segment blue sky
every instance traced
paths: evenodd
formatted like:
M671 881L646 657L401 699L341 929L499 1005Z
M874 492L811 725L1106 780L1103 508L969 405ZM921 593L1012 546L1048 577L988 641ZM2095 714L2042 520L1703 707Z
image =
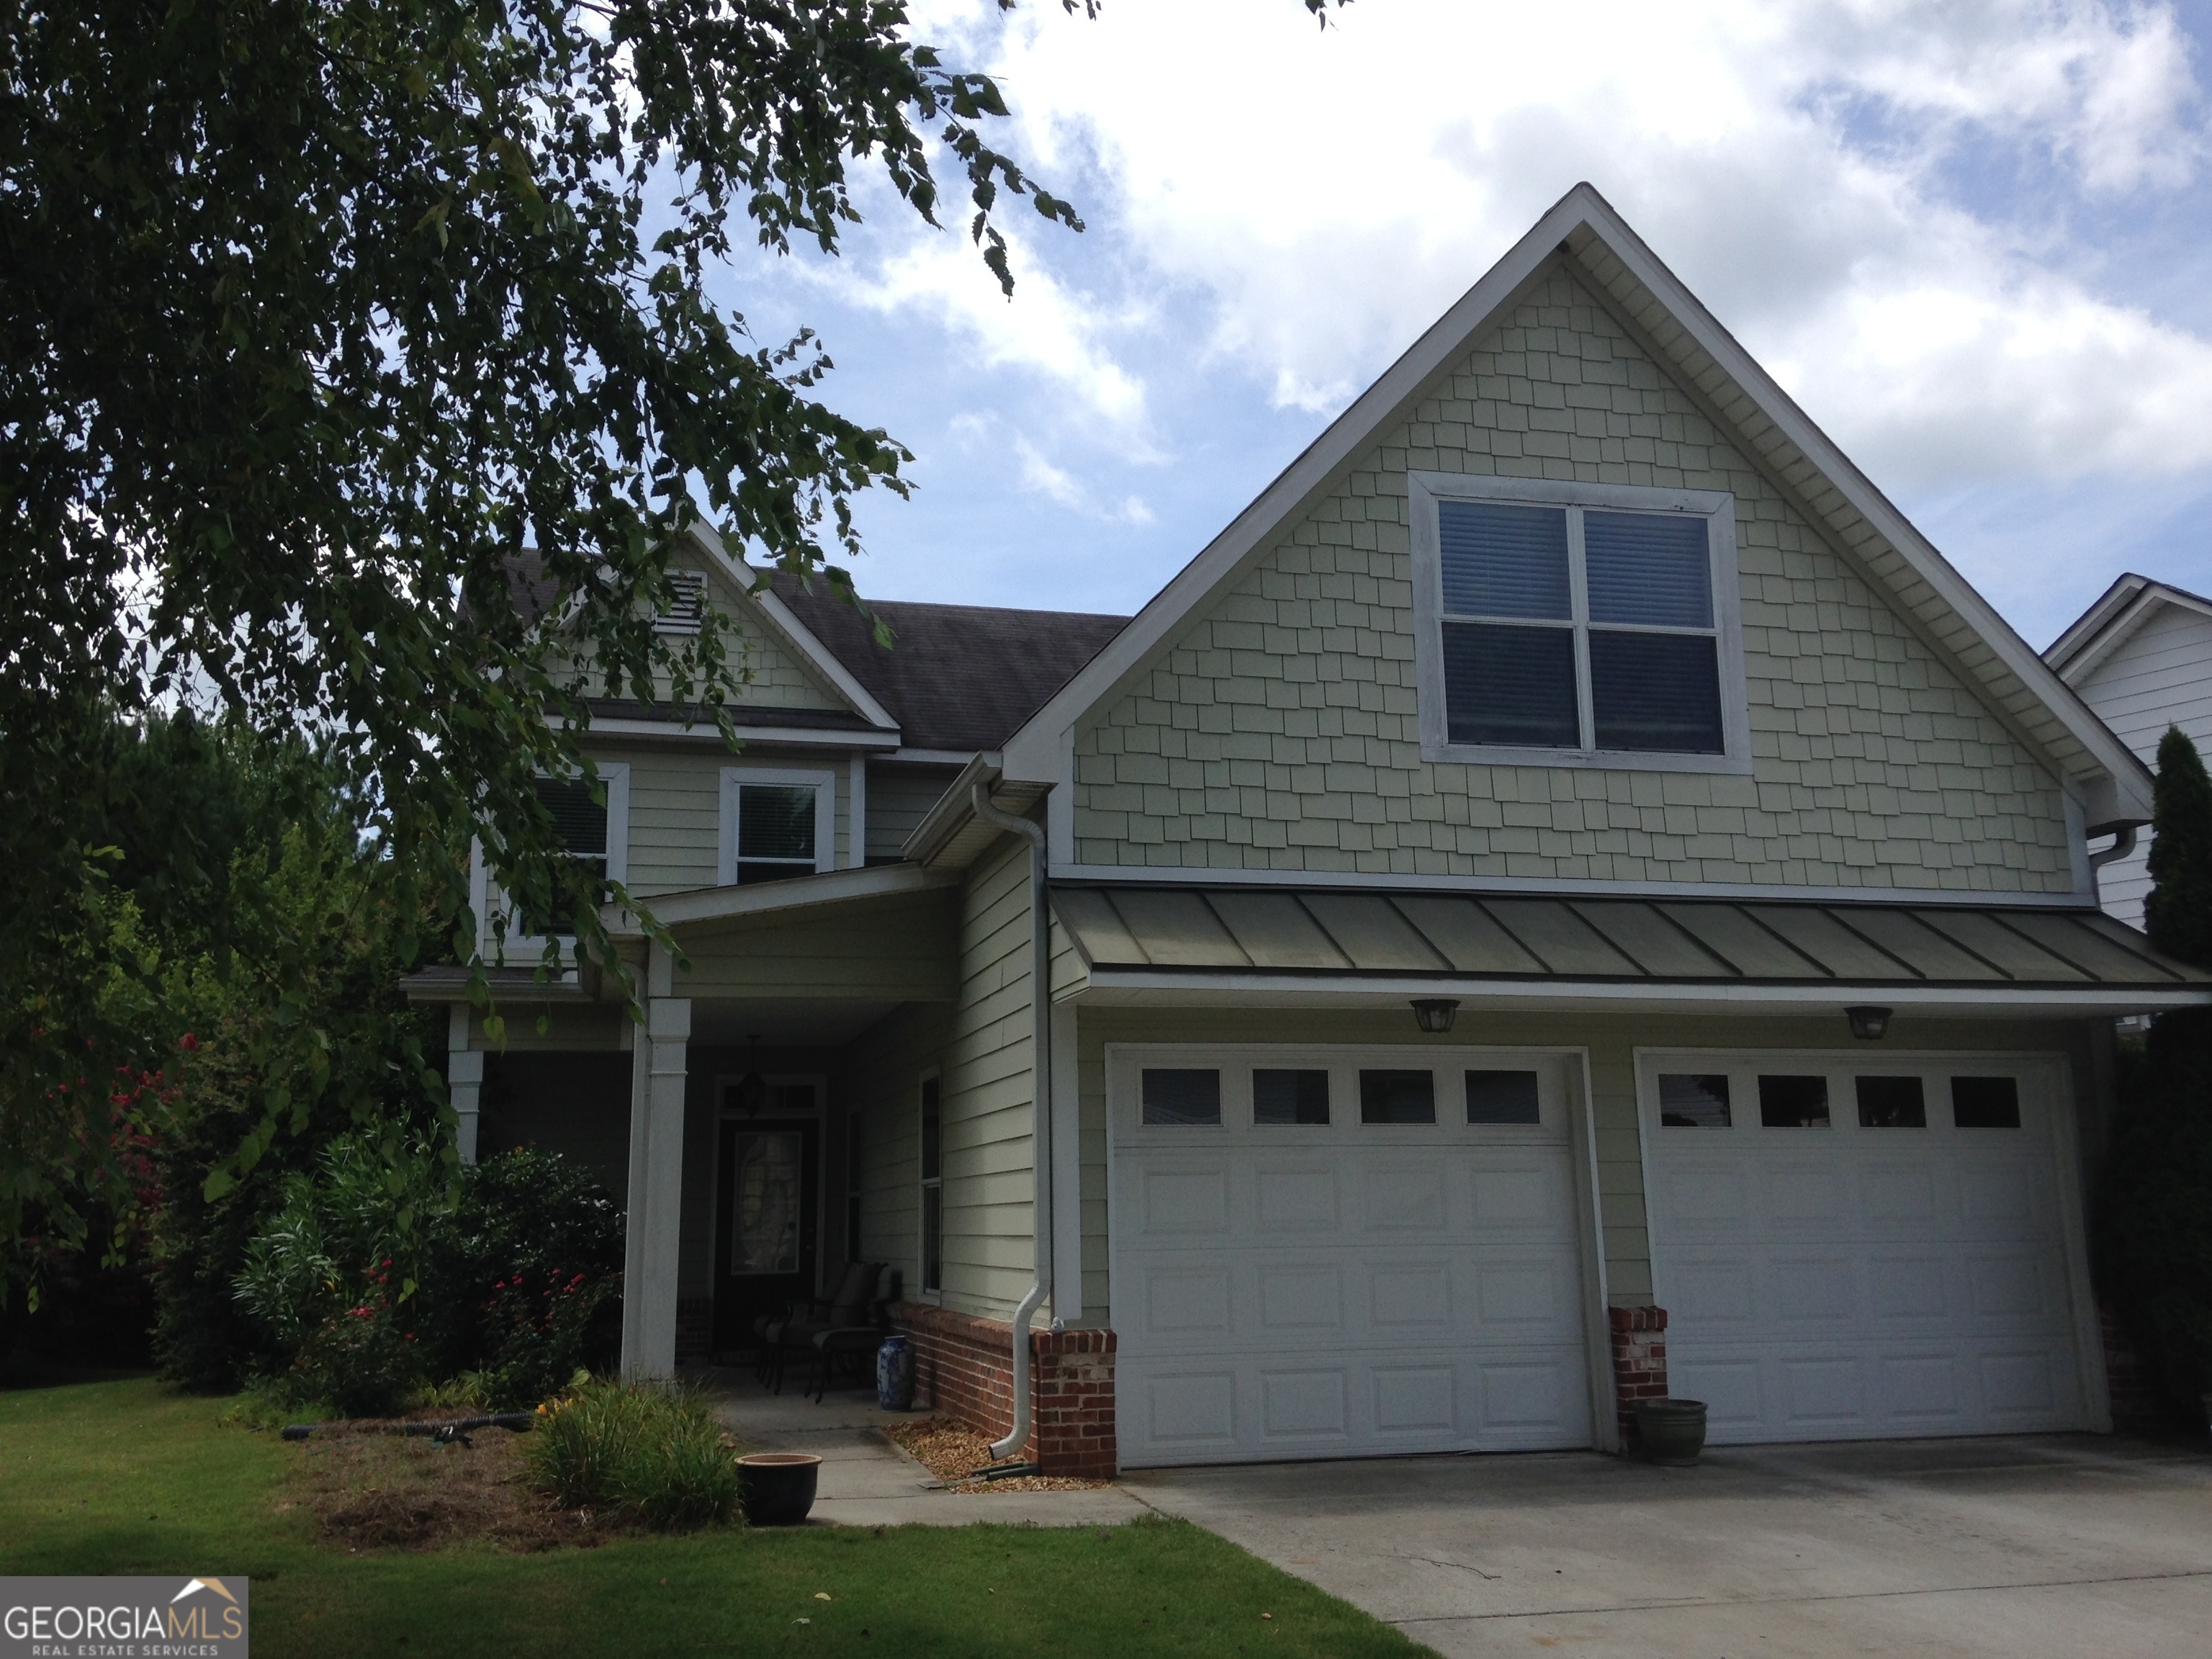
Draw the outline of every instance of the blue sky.
M1096 22L1034 0L1005 19L993 0L919 0L915 33L1000 75L1016 117L998 136L1085 216L1080 237L1016 212L1018 291L1004 301L963 234L929 231L882 197L841 257L747 258L717 291L765 343L812 325L837 363L827 395L842 410L886 427L916 453L915 497L866 501L861 591L877 597L1128 612L1143 603L1577 179L1589 178L1868 472L2039 647L2125 568L2212 592L2212 4L2136 6L1990 1L1492 5L1482 0L1360 0L1320 32L1297 0L1109 0Z

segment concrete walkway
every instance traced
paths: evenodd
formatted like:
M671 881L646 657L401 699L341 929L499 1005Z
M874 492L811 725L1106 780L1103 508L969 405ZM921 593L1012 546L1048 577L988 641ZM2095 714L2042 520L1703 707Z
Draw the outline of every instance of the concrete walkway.
M1144 1505L1117 1487L1068 1492L956 1493L943 1489L926 1468L892 1444L882 1432L887 1427L929 1417L927 1410L896 1414L878 1410L872 1391L833 1390L817 1405L789 1382L780 1397L755 1384L750 1373L724 1370L699 1377L716 1394L718 1413L732 1435L751 1450L806 1452L823 1458L809 1524L873 1526L910 1524L958 1526L977 1522L1067 1526L1118 1524L1147 1512Z
M1159 1510L1188 1517L1388 1621L1446 1656L1526 1654L1554 1648L1582 1656L1911 1655L2050 1656L2212 1655L2212 1460L2191 1449L2082 1435L2003 1439L1721 1449L1692 1469L1665 1470L1589 1454L1499 1455L1138 1472L1123 1480Z

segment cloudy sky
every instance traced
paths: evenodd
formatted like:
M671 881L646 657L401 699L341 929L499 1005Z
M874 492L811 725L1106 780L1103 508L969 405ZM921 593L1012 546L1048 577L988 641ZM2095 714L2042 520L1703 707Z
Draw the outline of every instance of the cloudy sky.
M757 259L731 272L723 297L767 341L811 325L838 363L829 395L843 410L887 427L917 454L915 498L868 503L861 589L877 597L1126 611L1139 606L1577 179L1590 179L1792 394L2039 647L2125 568L2212 592L2212 1L2139 6L2006 0L1490 4L1486 0L1358 0L1319 31L1297 0L1109 0L1095 22L1036 0L1003 19L994 0L921 0L915 33L999 75L1016 115L1000 137L1085 216L1079 237L1015 214L1018 292L1006 302L967 242L878 202L842 258Z

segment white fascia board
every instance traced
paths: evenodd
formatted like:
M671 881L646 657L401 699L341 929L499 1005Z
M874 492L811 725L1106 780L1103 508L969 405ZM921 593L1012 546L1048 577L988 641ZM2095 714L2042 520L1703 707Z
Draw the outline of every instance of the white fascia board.
M765 726L733 722L733 729L739 741L860 750L883 757L896 751L897 732L854 731L847 729ZM720 734L712 725L631 719L594 719L586 734L587 739L608 736L665 741L702 743L720 746Z
M1000 763L998 750L940 750L902 746L878 757L888 762L900 763L964 766L980 758L988 765L996 766Z
M2212 1006L2212 985L2160 988L1869 985L1827 981L1802 984L1735 984L1597 981L1552 979L1511 981L1419 975L1381 979L1360 975L1283 975L1093 969L1088 987L1067 1000L1114 1006L1318 1008L1405 1007L1413 998L1454 998L1469 1012L1492 1008L1523 1012L1643 1012L1800 1016L1867 1003L1953 1018L2098 1018Z
M1007 777L1048 784L1056 781L1060 736L1142 666L1167 637L1255 550L1266 544L1390 421L1472 343L1576 230L1587 228L1669 313L1775 425L2055 715L2106 773L2082 793L2092 830L2149 821L2151 779L2142 763L1796 404L1641 240L1592 185L1580 182L1134 618L1130 624L1009 739L1004 749Z
M979 753L963 768L913 830L901 848L902 860L922 860L949 839L973 813L971 793L974 783L994 784L1000 775L998 766L988 757Z
M2061 672L2069 685L2078 687L2086 683L2111 657L2161 610L2169 607L2212 617L2212 601L2159 582L2136 579L2141 585L2133 601L2116 615L2108 617L2094 636L2075 642L2075 654Z
M1692 898L1771 902L1870 903L1988 908L2052 908L2079 911L2094 908L2090 888L2060 894L1909 888L1823 886L1407 873L1386 873L1068 864L1051 866L1050 878L1054 883L1133 886L1243 886L1275 889L1352 890L1553 897L1626 897L1657 902Z
M1006 775L1012 779L1048 785L1060 781L1061 734L1136 672L1200 604L1311 502L1402 408L1468 349L1473 337L1525 286L1598 198L1591 186L1578 184L1159 592L1004 745Z
M2075 693L1809 417L1595 191L1578 185L1570 202L1588 192L1582 217L1590 231L1752 400L1755 406L1843 495L2030 691L2038 696L2106 773L2112 799L2087 799L2093 830L2120 822L2149 821L2151 777L2138 758L2106 727Z
M2098 641L2104 629L2150 584L2148 579L2134 573L2126 573L2115 580L2045 652L2045 660L2069 683L2078 684L2081 677L2073 660L2076 654Z
M769 587L753 588L759 576L743 560L727 551L714 527L702 520L694 520L689 532L696 544L716 563L725 576L756 606L817 672L830 684L855 712L878 726L896 733L898 722L848 670Z

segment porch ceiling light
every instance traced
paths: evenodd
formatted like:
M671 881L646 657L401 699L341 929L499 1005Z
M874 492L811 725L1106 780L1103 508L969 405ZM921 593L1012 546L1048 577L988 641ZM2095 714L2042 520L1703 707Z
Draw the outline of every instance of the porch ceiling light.
M1446 1034L1452 1029L1459 1003L1453 999L1417 999L1411 1005L1419 1029L1426 1034Z
M1884 1036L1893 1011L1887 1007L1867 1006L1849 1006L1844 1010L1852 1035L1858 1039L1877 1041Z

